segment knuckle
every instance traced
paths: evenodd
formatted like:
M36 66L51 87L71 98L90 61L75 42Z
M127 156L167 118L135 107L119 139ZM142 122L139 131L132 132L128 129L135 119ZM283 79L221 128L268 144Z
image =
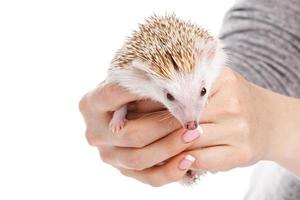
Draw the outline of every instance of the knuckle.
M150 182L149 185L153 187L160 187L164 185L159 183L154 182Z
M80 100L78 104L80 112L83 113L86 111L87 107L87 99L86 95L87 97L86 93Z
M237 73L232 70L228 70L226 74L226 78L225 78L227 82L231 83L235 83L238 82L239 78Z
M252 149L248 146L244 146L241 148L240 155L241 159L246 163L250 163L252 160L254 155Z
M155 179L149 179L147 182L147 184L153 187L160 187L164 185L162 182Z
M144 169L143 164L143 160L141 154L135 150L134 152L130 152L130 154L125 156L122 156L121 161L125 167L126 166L128 168L138 170L142 170Z
M236 97L231 98L228 102L228 105L227 103L225 110L226 108L227 113L231 114L232 115L240 115L242 113L242 109L240 100Z
M181 178L181 174L177 173L176 173L171 169L169 169L165 171L166 182L175 182L180 180Z
M249 138L250 134L250 126L248 122L245 118L241 118L236 124L236 126L235 126L238 132L245 138L242 139L247 140Z
M131 146L131 147L138 148L142 148L144 146L140 137L138 137L138 133L137 135L134 136L133 134L130 138L129 136L130 140L130 142L129 142Z
M211 161L214 161L200 153L196 157L196 159L193 164L193 169L200 170L202 170L206 171L210 170L214 167L215 163Z
M118 84L117 84L110 83L106 84L102 87L97 88L99 89L99 92L102 92L108 95L112 92L116 92L117 91L119 87Z
M198 156L194 163L193 162L193 166L197 169L202 170L208 170L209 166L208 168L208 165L204 165L203 163L205 163L202 159L202 157L200 156Z
M99 138L96 137L96 136L91 130L87 129L85 133L86 139L89 145L94 146L99 145Z
M126 128L125 132L122 137L122 140L125 145L131 147L137 148L141 148L145 146L144 137L139 133L131 129L130 131L129 129L125 127Z
M128 170L120 169L119 168L120 173L125 176L129 176Z
M98 97L101 97L105 99L111 99L114 95L115 94L119 94L120 92L120 86L117 84L111 83L107 83L97 88L96 89L95 93L96 93Z
M200 157L198 155L198 157L193 164L196 169L201 169L204 167L201 165L202 161L200 161Z
M108 155L109 154L104 153L100 151L100 157L103 162L108 163L109 163L110 159Z

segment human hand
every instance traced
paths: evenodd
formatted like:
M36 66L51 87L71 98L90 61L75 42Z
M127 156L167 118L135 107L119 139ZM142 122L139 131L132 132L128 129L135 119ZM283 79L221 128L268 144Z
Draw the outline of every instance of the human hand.
M124 174L154 186L159 186L171 182L179 180L185 172L178 167L186 155L191 155L196 159L194 163L190 162L188 167L196 170L221 171L241 166L248 166L262 159L273 160L280 163L283 156L281 150L292 140L283 135L284 131L292 129L292 125L283 121L283 106L287 102L292 102L289 98L267 91L248 82L230 69L225 69L215 84L207 106L202 117L201 126L205 132L199 137L195 134L194 140L187 143L184 140L186 133L180 126L173 117L168 118L166 123L162 123L157 119L161 113L153 113L141 118L135 119L136 115L146 112L164 109L161 105L147 101L138 101L136 105L138 114L131 114L135 120L130 120L126 126L124 132L119 135L110 135L106 128L106 136L101 139L95 136L96 131L87 131L87 137L91 144L98 146L102 159L116 167ZM125 92L124 100L132 101L138 98L129 95ZM106 113L106 117L98 118L98 125L100 120L106 119L106 125L109 121L111 116ZM154 166L162 160L169 160L164 166ZM104 112L111 111L117 108L116 104ZM115 138L107 143L109 137ZM127 146L136 148L123 148ZM123 100L122 104L127 103Z
M118 134L114 134L110 131L109 126L113 111L123 105L142 98L127 92L124 88L111 84L105 85L103 84L85 95L80 102L80 110L84 117L87 126L86 135L89 144L98 147L102 160L119 169L122 173L126 174L128 169L132 171L143 170L156 176L150 179L139 178L144 182L156 186L167 183L170 179L177 180L181 178L186 172L191 164L190 160L185 160L181 168L175 171L168 168L173 166L173 162L178 162L184 158L179 157L166 165L159 167L151 167L181 152L189 146L189 142L185 142L180 138L186 131L182 129L180 125L175 118L166 111L160 103L144 100L138 102L135 112L130 112L131 108L130 103L128 107L129 111L127 117L129 120L126 125ZM197 134L193 133L192 136L186 139L196 139ZM162 145L165 149L159 149ZM160 179L159 184L156 179ZM157 141L152 145L153 141ZM152 168L148 170L143 169ZM172 171L172 173L167 172Z

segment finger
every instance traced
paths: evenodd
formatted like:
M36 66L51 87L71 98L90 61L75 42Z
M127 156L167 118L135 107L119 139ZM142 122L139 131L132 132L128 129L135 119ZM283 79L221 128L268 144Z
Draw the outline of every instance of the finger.
M119 143L119 141L115 141L115 137L108 128L108 125L112 117L112 113L106 111L110 111L114 110L122 105L134 100L141 98L135 95L131 94L125 89L115 84L106 84L104 82L95 89L85 95L81 100L79 104L80 110L84 117L85 122L87 126L86 137L90 145L96 146L97 145L102 145L109 144L111 145Z
M153 113L145 114L139 118L128 120L123 128L116 135L109 130L102 128L104 127L108 127L111 118L111 114L107 113L103 116L101 118L102 125L100 127L97 122L98 118L95 118L95 121L88 126L87 135L91 135L89 136L92 137L94 146L107 145L114 145L120 147L133 147L140 148L145 146L167 135L181 127L180 123L171 115L166 111L161 111Z
M196 160L191 167L191 169L196 170L201 170L214 172L221 171L226 171L238 166L241 161L241 158L239 153L231 146L225 145L221 145L223 146L217 146L194 150L192 151L184 152L190 154L196 158Z
M174 116L167 110L158 110L160 111L155 111L146 113L142 112L128 112L126 116L126 119L131 120L137 119L140 118L145 118L145 117L155 114L160 115L162 116L158 117L158 120L164 120L164 118Z
M127 121L125 127L118 132L118 134L114 134L114 136L119 142L118 146L127 147L143 147L163 137L180 128L181 126L177 119L172 116L168 111L161 111L153 113L145 114L145 115L137 119Z
M132 111L138 113L146 113L158 111L165 110L165 107L160 103L149 99L145 99L145 100L136 101L129 103L128 108L129 111Z
M140 171L134 170L130 170L122 168L118 168L119 170L123 175L131 177L151 186L157 187L180 180L185 174L195 160L195 158L190 155L185 155L181 154L181 155L175 157L169 160L165 165L157 166Z
M98 112L103 112L114 111L118 109L121 106L129 102L134 101L138 99L141 99L142 97L132 94L126 89L116 84L112 83L107 83L109 84L102 84L100 85L95 89L90 92L85 96L86 100L90 106L94 110Z
M200 148L202 148L219 145L229 145L236 141L234 133L235 133L233 125L234 123L230 121L225 121L225 122L221 124L217 123L212 123L202 124L199 126L203 129L202 130L201 138L193 143L188 149L189 150Z
M172 157L185 150L190 150L197 149L219 145L229 145L234 141L234 132L222 125L216 124L202 124L203 133L202 134L195 131L186 131L182 129L177 130L169 134L161 139L146 146L142 148L122 148L118 147L112 148L105 152L102 152L105 157L110 157L106 160L109 164L126 168L140 170L153 166ZM141 131L143 137L152 136ZM189 141L183 141L189 138ZM140 139L140 144L142 144L142 140ZM135 144L129 144L132 146Z
M110 164L116 166L129 169L142 170L151 167L168 159L178 154L183 151L188 147L200 137L201 139L201 134L198 130L188 131L180 129L170 134L163 138L143 148L122 148L118 147L102 149L100 152L104 157L108 158L106 161Z

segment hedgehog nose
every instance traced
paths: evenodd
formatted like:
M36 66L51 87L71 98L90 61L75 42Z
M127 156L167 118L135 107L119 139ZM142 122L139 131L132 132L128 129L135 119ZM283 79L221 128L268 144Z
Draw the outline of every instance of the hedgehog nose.
M185 128L188 130L193 130L197 128L198 124L196 121L190 121L185 124Z

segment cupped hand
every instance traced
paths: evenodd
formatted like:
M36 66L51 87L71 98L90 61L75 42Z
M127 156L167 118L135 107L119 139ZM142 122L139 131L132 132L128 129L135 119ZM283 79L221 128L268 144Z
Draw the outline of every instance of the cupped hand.
M276 161L277 153L273 146L279 147L283 144L281 131L276 124L282 123L282 118L278 117L282 110L280 106L285 101L283 97L252 84L230 69L225 68L213 87L208 103L201 117L201 123L202 131L187 131L181 128L176 119L167 112L161 104L147 100L129 93L124 88L110 84L103 84L83 97L80 103L80 109L84 117L87 126L86 137L90 144L98 147L102 160L119 169L122 174L139 180L153 186L160 186L181 179L188 169L212 171L222 171L242 166L247 166L264 159ZM112 112L126 103L130 103L127 125L117 134L113 134L107 126L112 116ZM164 164L158 165L164 160Z
M161 104L147 100L129 93L126 89L113 84L108 84L102 83L96 88L85 95L81 100L79 106L86 124L86 137L89 144L97 147L103 161L119 169L122 173L133 172L151 173L154 176L142 176L137 179L155 186L164 184L171 180L176 180L183 176L190 166L186 166L186 169L177 169L175 173L171 168L180 158L174 159L167 164L160 167L153 167L153 166L174 156L185 150L190 144L183 141L181 137L185 132L175 118L166 111ZM129 103L129 112L127 117L129 120L124 128L116 134L112 133L109 129L109 123L112 117L113 111L127 103ZM137 104L130 103L139 100Z

